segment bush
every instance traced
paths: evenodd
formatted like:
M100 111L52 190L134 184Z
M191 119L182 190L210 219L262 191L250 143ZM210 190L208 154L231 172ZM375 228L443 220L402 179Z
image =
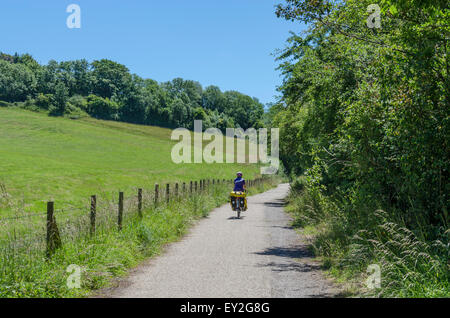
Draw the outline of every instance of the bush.
M119 107L115 102L107 98L103 98L95 95L89 95L87 99L87 113L93 117L100 119L104 119L108 120L111 119L115 119L117 115Z
M80 95L74 95L68 99L68 103L69 103L73 106L83 111L87 111L88 105L86 98Z
M306 181L307 183L305 176L301 176L297 177L292 181L291 186L292 191L296 192L300 192L303 191L306 185Z
M85 117L88 117L88 115L86 112L74 105L69 102L68 102L65 109L65 113L68 118L73 119L77 119Z
M49 110L54 104L54 95L52 94L45 94L39 93L35 100L35 104L40 108L47 110Z

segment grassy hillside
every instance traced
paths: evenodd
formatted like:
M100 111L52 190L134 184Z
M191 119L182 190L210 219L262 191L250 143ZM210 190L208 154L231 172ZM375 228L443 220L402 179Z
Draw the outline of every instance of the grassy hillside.
M43 211L47 200L54 200L57 209L87 206L90 195L94 194L116 198L118 190L125 191L125 196L135 193L137 187L153 189L155 183L196 180L204 178L227 179L233 178L236 170L242 170L247 178L253 178L260 171L256 165L218 164L174 164L170 156L172 146L176 143L170 140L171 130L163 128L128 124L109 121L103 121L87 118L77 120L49 117L44 114L10 108L0 108L0 189L0 215L15 213Z

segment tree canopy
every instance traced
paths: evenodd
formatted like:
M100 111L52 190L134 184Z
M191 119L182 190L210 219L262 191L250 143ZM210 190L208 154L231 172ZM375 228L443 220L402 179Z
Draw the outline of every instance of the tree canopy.
M53 60L46 65L40 65L29 54L11 55L0 53L0 100L7 102L26 102L25 104L48 110L51 115L78 114L86 113L97 118L143 124L158 125L168 127L181 127L193 129L193 119L204 119L204 127L217 127L223 130L228 127L256 128L261 127L264 107L257 99L238 92L223 92L216 86L203 87L199 82L177 78L162 84L150 79L144 79L135 74L131 74L126 66L106 59L97 60L90 63L84 60L58 62Z
M449 184L450 133L449 116L449 40L450 30L448 1L436 1L383 0L380 4L381 28L370 28L367 24L369 13L367 8L373 1L357 0L339 1L288 0L276 8L280 18L308 23L310 29L303 35L292 34L285 49L279 52L280 69L285 77L280 89L282 98L272 113L273 125L281 128L281 159L289 174L298 175L315 173L328 193L354 196L358 194L361 201L371 197L378 207L404 210L404 219L413 224L419 214L430 224L443 224L447 219Z

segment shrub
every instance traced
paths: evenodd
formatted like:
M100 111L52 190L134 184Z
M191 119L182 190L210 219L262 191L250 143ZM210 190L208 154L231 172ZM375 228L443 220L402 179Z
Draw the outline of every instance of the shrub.
M118 112L118 104L113 101L107 98L103 98L95 95L89 95L87 99L87 113L92 116L99 119L114 119Z
M54 104L54 95L52 94L45 94L39 93L35 100L35 104L40 108L47 110L49 110Z
M83 111L86 111L88 107L88 103L85 97L84 97L80 95L74 95L68 99L68 103L69 103L73 106Z

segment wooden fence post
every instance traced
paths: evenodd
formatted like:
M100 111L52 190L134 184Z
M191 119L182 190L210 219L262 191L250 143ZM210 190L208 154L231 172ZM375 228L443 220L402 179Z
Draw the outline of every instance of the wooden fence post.
M118 211L118 230L121 231L122 229L123 211L123 206L124 194L123 192L119 192L119 196Z
M54 214L54 202L47 202L47 240L46 238L47 246L47 252L46 250L47 257L50 257L53 252L58 248L61 246L61 240L58 228L57 227L56 220Z
M170 200L170 186L167 182L166 187L166 198L167 204Z
M47 246L47 256L49 257L54 250L54 247L52 243L52 226L54 210L54 202L47 202L47 224L46 222L47 234L46 240Z
M194 184L194 189L196 193L197 191L197 181L195 181Z
M159 184L156 183L155 186L155 196L154 201L155 199L155 205L157 205L159 197Z
M91 197L91 201L90 220L90 234L92 237L95 233L96 227L96 195L92 195Z
M192 195L193 189L193 181L190 181L190 192Z
M175 186L175 196L178 197L179 187L178 183L176 183Z
M139 217L143 218L142 209L142 190L140 187L138 190L138 211Z
M187 183L183 182L182 190L183 194L184 195L186 191L186 184Z

